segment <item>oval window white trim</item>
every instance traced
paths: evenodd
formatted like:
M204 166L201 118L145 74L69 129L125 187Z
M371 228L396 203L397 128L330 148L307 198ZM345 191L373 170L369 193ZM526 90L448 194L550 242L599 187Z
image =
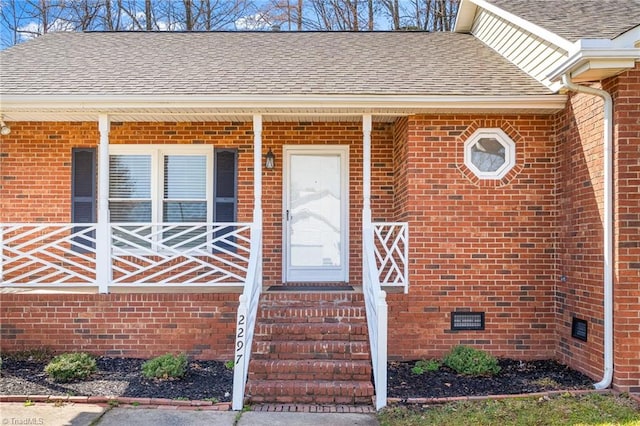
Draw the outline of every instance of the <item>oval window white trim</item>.
M516 162L515 142L502 130L498 128L482 128L475 131L464 143L464 163L479 179L501 179L515 166ZM503 164L494 171L481 171L472 161L472 148L477 142L484 138L493 138L505 148L505 160Z

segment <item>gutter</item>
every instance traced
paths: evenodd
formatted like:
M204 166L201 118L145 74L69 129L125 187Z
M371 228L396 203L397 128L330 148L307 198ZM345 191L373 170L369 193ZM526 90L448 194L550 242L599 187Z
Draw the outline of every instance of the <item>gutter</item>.
M144 108L164 109L169 108L241 108L245 110L251 108L274 109L307 108L322 109L339 108L352 109L373 108L377 109L390 108L431 108L454 107L462 109L475 108L495 108L522 109L524 104L533 109L544 109L561 110L566 102L566 96L553 94L533 95L415 95L408 94L402 95L264 95L138 95L50 95L4 94L0 93L3 111L43 108L53 111L62 110L80 110L78 111L115 109L122 110Z
M604 389L610 387L612 382L614 365L613 360L613 230L613 173L613 104L612 97L607 91L586 86L578 85L572 82L570 75L566 73L561 77L564 87L572 91L600 97L604 100L604 121L603 144L604 155L603 159L604 165L604 217L603 221L604 265L604 272L603 276L604 284L604 370L602 381L594 384L595 389Z

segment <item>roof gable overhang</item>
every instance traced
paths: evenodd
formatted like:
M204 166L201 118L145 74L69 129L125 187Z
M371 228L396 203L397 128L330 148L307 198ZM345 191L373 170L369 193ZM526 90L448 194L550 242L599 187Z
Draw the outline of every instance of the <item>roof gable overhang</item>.
M361 95L357 96L339 95L292 95L288 96L240 95L216 96L166 96L148 95L126 96L98 96L0 95L1 115L8 121L97 121L99 114L109 114L113 121L211 121L230 120L235 121L249 118L254 114L261 114L280 121L306 119L343 120L370 113L379 121L392 121L397 117L421 114L445 113L553 113L562 109L566 101L565 95L488 96L448 95L444 96L398 95Z
M640 60L640 25L620 35L612 40L606 39L582 39L572 42L542 27L506 11L484 0L461 0L459 11L454 28L455 32L470 32L479 8L484 9L510 22L528 32L550 43L567 52L567 57L565 61L548 69L546 73L547 79L552 82L549 89L556 90L561 88L560 81L563 75L570 75L573 81L578 82L597 81L614 76L624 71L635 67L635 63Z
M640 49L636 48L620 47L615 41L598 39L583 39L576 42L575 47L565 62L549 72L548 77L551 81L559 81L563 75L570 75L574 82L580 82L597 81L614 76L628 69L634 68L636 61L640 60Z
M472 26L478 8L484 9L500 17L509 21L527 31L565 50L570 51L573 46L572 42L546 29L502 9L484 0L461 0L459 11L454 28L454 32L469 32Z

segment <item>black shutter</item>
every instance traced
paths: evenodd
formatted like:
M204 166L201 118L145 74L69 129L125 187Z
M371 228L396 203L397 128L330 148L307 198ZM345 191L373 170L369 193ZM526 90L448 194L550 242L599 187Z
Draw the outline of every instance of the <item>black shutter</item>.
M223 149L215 149L214 155L214 222L235 222L237 218L237 150ZM218 243L217 246L235 252L235 248L231 245L223 243ZM218 237L234 229L230 227L215 233L213 237ZM234 239L229 240L234 242Z
M95 223L96 219L96 152L95 148L72 148L72 200L71 219L72 223ZM95 248L95 243L91 240L77 235L73 240L76 244L73 245L74 251L85 252L88 247ZM73 227L74 233L83 231L84 227ZM95 239L95 231L86 235L92 239Z

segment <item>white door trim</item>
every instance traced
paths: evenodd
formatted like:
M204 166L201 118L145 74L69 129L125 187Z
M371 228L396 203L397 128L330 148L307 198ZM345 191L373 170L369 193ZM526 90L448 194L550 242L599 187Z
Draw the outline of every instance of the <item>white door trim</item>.
M282 283L304 281L326 281L349 282L349 226L350 222L349 213L349 145L284 145L283 150L283 211L282 224ZM289 226L287 212L290 208L289 204L290 166L291 154L329 154L340 155L341 159L341 260L342 266L336 276L329 279L317 274L301 279L298 275L293 277L289 268L290 245L289 236Z

